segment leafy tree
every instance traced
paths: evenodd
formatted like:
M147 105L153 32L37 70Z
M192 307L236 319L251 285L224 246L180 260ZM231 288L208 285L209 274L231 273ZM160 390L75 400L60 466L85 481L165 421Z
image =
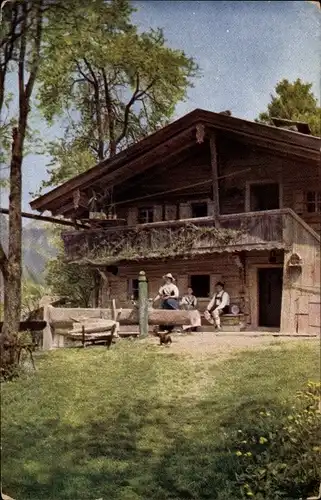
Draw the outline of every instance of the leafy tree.
M64 31L64 36L57 38L56 30L47 30L43 62L40 73L40 88L39 95L40 109L50 124L55 117L67 118L64 138L49 144L48 151L53 159L48 171L50 178L42 187L56 185L85 170L106 157L115 155L118 151L168 123L174 112L176 104L185 98L187 90L192 84L191 78L198 74L197 64L182 51L169 48L166 44L163 32L159 29L141 33L131 22L131 15L134 10L127 0L96 0L83 6L81 2L60 21L59 29Z
M21 312L21 275L22 271L21 260L21 202L22 180L21 170L24 152L24 147L28 124L31 100L39 66L44 16L45 0L36 0L23 2L15 1L5 3L2 14L0 52L0 111L2 130L1 143L4 144L3 123L3 110L6 103L6 84L8 75L11 71L17 78L16 83L18 91L18 114L15 125L12 129L12 135L10 161L9 235L8 253L6 254L0 242L0 267L4 281L4 321L1 338L1 366L15 364L15 358L13 350L8 359L4 354L3 347L5 341L12 342L18 332Z
M40 303L41 298L45 295L45 288L40 284L36 283L29 279L27 280L23 280L22 285L22 294L21 309L21 313L22 319L27 318L30 313L34 310L38 308Z
M272 124L272 118L280 118L295 121L301 121L309 124L313 135L321 136L321 108L318 104L318 101L312 91L312 83L305 83L298 79L292 83L285 79L276 84L275 95L271 95L271 101L267 108L267 111L260 114L257 121L263 123Z
M52 259L48 262L46 272L46 282L53 294L63 298L67 298L72 307L90 307L92 297L95 287L94 272L89 268L81 267L75 264L69 264L65 262L64 254L62 252L54 259Z

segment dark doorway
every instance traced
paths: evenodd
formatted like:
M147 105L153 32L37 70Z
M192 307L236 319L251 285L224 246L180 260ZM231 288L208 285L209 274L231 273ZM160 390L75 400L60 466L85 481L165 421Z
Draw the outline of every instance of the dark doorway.
M280 208L279 199L279 183L268 183L266 184L254 184L250 185L250 211L259 211L279 209Z
M258 299L259 305L259 325L257 326L280 328L282 294L283 268L263 268L258 270L258 287L259 295Z
M205 298L209 297L210 293L210 275L191 275L189 279L189 285L193 290L195 296L201 298Z
M198 203L192 203L191 206L192 218L196 218L207 217L208 215L208 206L206 202L200 202Z

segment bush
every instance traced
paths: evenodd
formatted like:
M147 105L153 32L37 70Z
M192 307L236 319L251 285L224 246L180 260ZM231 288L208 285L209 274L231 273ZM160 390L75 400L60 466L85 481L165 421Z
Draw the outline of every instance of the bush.
M300 499L318 495L321 478L321 417L319 405L321 390L321 384L309 382L305 390L297 394L294 407L283 406L280 411L274 410L259 411L253 423L247 421L228 437L231 453L237 457L236 474L236 483L240 490L241 498L253 498L257 500Z

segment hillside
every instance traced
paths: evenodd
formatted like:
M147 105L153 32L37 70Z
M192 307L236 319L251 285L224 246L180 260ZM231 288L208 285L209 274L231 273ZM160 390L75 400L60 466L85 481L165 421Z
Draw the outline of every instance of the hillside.
M55 256L57 252L50 239L51 236L48 224L45 223L32 221L23 227L22 242L22 250L23 272L25 277L29 277L38 283L43 283L44 277L43 275L46 263L49 259ZM0 215L0 231L1 241L5 249L7 250L8 242L8 217L5 215Z

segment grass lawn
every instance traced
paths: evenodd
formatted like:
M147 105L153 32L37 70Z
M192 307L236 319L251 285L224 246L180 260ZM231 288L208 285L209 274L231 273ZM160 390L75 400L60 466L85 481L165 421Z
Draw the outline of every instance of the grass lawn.
M277 345L255 351L242 352L228 360L202 359L172 354L166 350L133 342L124 341L108 351L103 348L55 351L37 359L38 371L2 386L2 468L3 491L18 500L121 500L230 499L228 472L231 467L230 459L223 446L225 427L238 425L240 420L253 418L253 410L276 406L281 401L290 397L309 380L317 380L319 375L319 350L316 343L310 342L291 345Z

